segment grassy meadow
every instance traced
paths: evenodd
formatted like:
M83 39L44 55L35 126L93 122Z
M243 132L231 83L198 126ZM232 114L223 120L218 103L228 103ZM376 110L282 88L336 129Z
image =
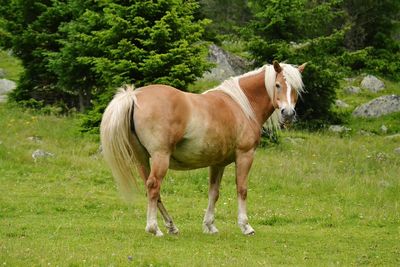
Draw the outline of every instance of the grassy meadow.
M400 266L400 155L393 151L400 146L400 133L399 113L374 120L348 120L349 133L339 135L326 132L311 133L298 131L281 132L281 144L259 149L250 175L248 201L249 219L256 232L255 236L243 236L236 223L237 206L233 166L228 167L223 179L220 199L217 205L216 224L221 233L213 236L202 234L202 219L207 203L208 179L206 169L183 172L169 171L161 191L166 206L181 232L178 236L154 237L144 232L146 220L146 199L142 187L136 195L134 203L127 204L120 198L110 173L98 151L99 145L98 136L79 133L79 115L67 117L42 115L36 112L21 109L11 104L0 104L0 266L260 266L283 265L310 266L359 265ZM2 51L0 67L5 68L9 79L16 79L20 72L12 58ZM339 91L338 95L352 106L343 113L349 113L353 106L363 102L366 94L348 96ZM31 155L37 148L53 153L55 157L33 159ZM381 94L399 93L398 85L389 82L388 89ZM385 134L379 129L384 123L388 130ZM369 135L359 134L360 130L368 131Z
M165 203L181 232L178 236L153 237L145 233L146 201L142 189L135 197L135 203L127 205L119 196L110 173L98 152L98 137L78 133L78 118L46 116L22 110L9 104L1 104L0 109L0 243L0 266L203 266L334 265L375 265L398 266L400 262L400 156L393 151L400 143L400 137L350 135L342 136L324 133L282 132L282 144L259 149L250 175L248 205L250 221L257 232L255 236L247 237L242 235L236 224L236 198L233 166L228 167L223 180L220 199L217 206L216 224L220 231L218 235L211 236L202 234L201 222L207 203L207 169L185 172L169 171L162 189ZM55 157L33 160L31 155L38 148L54 153Z

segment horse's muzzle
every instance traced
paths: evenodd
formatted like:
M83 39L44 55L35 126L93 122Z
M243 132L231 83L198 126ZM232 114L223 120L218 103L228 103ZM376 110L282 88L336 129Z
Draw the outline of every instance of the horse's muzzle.
M287 108L283 108L279 111L281 112L282 121L284 124L288 124L292 123L295 117L296 113L294 109Z

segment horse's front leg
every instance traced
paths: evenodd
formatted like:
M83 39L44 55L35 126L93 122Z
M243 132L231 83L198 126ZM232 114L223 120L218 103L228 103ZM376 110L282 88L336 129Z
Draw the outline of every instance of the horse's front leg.
M248 222L246 201L247 195L247 177L253 161L254 154L254 150L249 151L238 151L236 157L236 179L238 202L238 223L241 230L243 234L248 235L253 235L255 232Z
M220 167L212 166L209 169L209 174L210 178L209 183L209 198L207 210L204 217L203 224L203 229L204 233L206 233L213 234L218 233L218 229L216 228L214 224L215 216L215 205L219 197L219 189L222 177L224 171L224 167Z

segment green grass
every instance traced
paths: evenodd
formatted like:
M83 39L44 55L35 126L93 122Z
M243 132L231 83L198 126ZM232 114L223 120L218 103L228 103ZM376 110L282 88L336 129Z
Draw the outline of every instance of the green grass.
M211 89L219 85L222 82L216 81L208 81L201 79L196 82L196 83L189 85L188 91L190 92L197 93L201 93L209 89Z
M8 52L0 50L0 68L4 69L5 71L5 78L15 81L17 81L23 69L21 65L19 60L14 57L10 56Z
M342 136L329 133L283 132L280 145L259 149L249 179L248 205L250 222L256 231L256 236L246 237L241 234L236 222L237 209L233 165L227 168L222 184L220 200L217 205L216 224L220 231L218 235L211 236L202 234L202 219L207 203L207 169L184 172L169 171L162 188L162 193L165 204L181 232L178 236L153 237L145 233L146 213L146 200L142 187L131 206L121 200L109 171L98 152L98 136L79 134L79 118L46 116L20 109L10 104L0 104L0 265L5 266L248 266L297 265L308 266L355 265L400 266L400 156L393 151L400 146L400 137L390 138L385 136L400 132L399 113L377 119L352 119L349 115L354 107L382 94L400 93L398 85L386 80L387 89L376 96L364 91L359 95L346 95L339 89L338 96L352 106L342 112L347 119L347 125L353 129L350 133ZM17 80L21 69L15 59L0 51L0 68L5 68L8 79ZM55 157L34 161L31 155L38 148L54 153ZM195 85L192 89L198 91L211 88L217 84L203 82ZM383 123L389 128L388 133L384 134L379 130ZM371 132L372 136L360 135L359 130ZM40 137L41 141L35 142L28 138L34 136Z
M400 266L400 156L393 151L399 144L400 139L389 139L382 136L364 136L358 135L342 137L329 134L298 132L283 132L282 144L264 149L259 149L250 175L248 201L250 221L257 234L251 237L242 236L236 224L236 198L233 166L228 167L223 180L220 199L217 205L216 224L220 231L216 236L203 235L201 228L202 217L207 204L207 169L185 172L169 172L162 187L165 204L181 232L178 236L153 237L145 233L146 199L143 194L137 194L134 205L127 205L120 198L109 171L98 153L98 137L78 134L78 118L37 115L3 103L0 107L0 229L0 265L7 266L258 266L281 265L325 266L334 265L373 265ZM34 161L30 154L37 149L43 149L54 153L56 157ZM29 136L41 136L41 143L28 140ZM297 141L288 143L287 136Z

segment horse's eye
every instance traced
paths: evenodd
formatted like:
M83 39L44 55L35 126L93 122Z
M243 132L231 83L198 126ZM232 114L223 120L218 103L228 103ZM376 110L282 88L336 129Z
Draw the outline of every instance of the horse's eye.
M281 89L281 87L279 83L276 83L276 87L279 92Z

